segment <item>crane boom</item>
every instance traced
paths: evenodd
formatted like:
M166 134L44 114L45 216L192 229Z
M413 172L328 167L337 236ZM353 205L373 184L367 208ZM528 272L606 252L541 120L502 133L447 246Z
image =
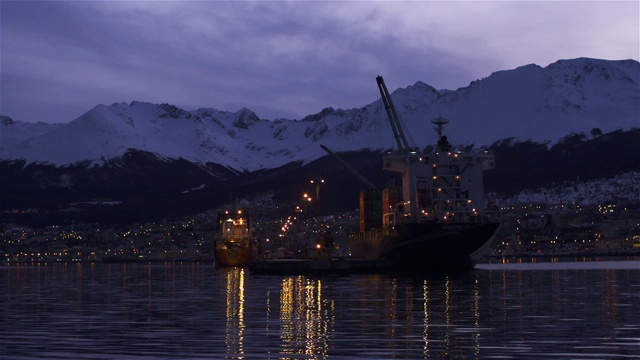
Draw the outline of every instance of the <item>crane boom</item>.
M362 175L354 168L344 160L327 147L323 145L320 145L321 148L330 155L331 155L341 163L355 176L369 188L372 189L376 189L377 187Z
M415 150L415 145L410 144L404 131L405 127L397 112L383 79L382 76L377 76L376 80L378 85L382 100L390 122L399 153L408 153Z

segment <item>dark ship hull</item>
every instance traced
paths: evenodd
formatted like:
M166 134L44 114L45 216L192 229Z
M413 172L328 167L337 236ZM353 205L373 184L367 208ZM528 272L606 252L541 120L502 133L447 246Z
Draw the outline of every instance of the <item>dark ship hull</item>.
M214 253L217 265L228 267L235 266L248 266L252 259L252 250L251 246L243 247L228 247L223 246L214 248Z
M458 269L471 268L491 246L500 223L496 222L474 223L434 223L408 224L396 225L397 234L391 235L385 235L382 230L376 229L350 237L349 243L353 257L376 259L385 259L394 270L412 270L419 271L439 269Z
M351 238L350 243L353 256L357 257L386 260L392 269L412 271L448 270L472 268L479 259L491 246L500 223L496 222L474 223L434 223L408 224L396 225L397 234L391 235L385 235L379 230L370 231Z

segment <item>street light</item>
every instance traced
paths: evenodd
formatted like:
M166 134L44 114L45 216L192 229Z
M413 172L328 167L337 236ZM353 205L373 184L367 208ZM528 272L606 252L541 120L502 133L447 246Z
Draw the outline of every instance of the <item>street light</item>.
M307 213L308 209L308 205L306 205L312 201L312 197L307 193L303 193L303 200L304 208L304 212ZM296 208L296 212L303 212L302 208L298 211Z

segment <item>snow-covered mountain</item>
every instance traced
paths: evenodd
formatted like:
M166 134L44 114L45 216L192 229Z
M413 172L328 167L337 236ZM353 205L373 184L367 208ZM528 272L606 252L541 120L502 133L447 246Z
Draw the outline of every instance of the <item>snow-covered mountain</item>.
M323 144L336 151L392 148L393 142L392 133L382 103L378 100L363 107L346 110L329 108L299 120L282 119L270 120L261 119L249 109L244 108L234 113L205 108L194 110L183 110L171 105L135 102L98 105L80 117L66 124L28 124L5 117L0 118L0 159L64 165L83 162L101 165L131 149L146 151L166 159L182 159L197 163L215 163L235 169L250 171L273 168L298 160L307 162L326 155L318 145ZM553 142L571 133L588 133L596 127L604 132L640 127L640 63L633 60L614 61L580 58L571 60L561 60L544 68L533 64L498 72L456 90L438 90L420 81L392 93L395 104L416 144L426 146L436 141L430 120L441 115L451 120L445 131L454 143L482 146L504 138ZM376 89L375 79L372 75L371 88Z

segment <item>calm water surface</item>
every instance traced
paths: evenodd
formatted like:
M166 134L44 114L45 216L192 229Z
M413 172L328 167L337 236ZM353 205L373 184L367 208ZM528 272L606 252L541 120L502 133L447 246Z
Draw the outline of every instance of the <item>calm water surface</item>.
M434 358L439 359L620 359L640 357L640 263L635 261L556 263L486 264L465 275L420 277L373 274L331 277L254 275L244 268L218 269L208 263L129 264L55 264L0 266L0 359L402 359Z

